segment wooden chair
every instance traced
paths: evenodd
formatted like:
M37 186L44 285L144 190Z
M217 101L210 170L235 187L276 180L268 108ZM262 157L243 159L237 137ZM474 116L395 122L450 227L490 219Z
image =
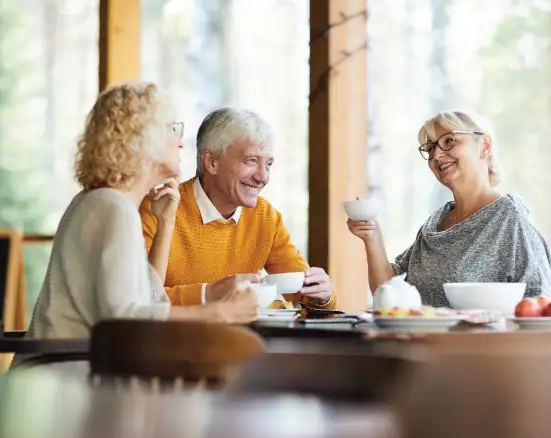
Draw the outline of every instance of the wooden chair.
M23 254L22 250L23 236L18 230L12 229L0 230L0 314L6 331L13 330L22 330L26 329L25 298L24 281Z
M218 387L224 384L227 373L237 364L249 357L261 354L266 349L260 337L247 328L229 325L198 322L164 322L140 320L110 320L98 323L93 329L90 348L90 362L92 377L99 377L101 382L110 381L114 379L136 377L142 380L157 379L161 382L171 384L180 379L187 384L192 383L204 382L210 387Z
M0 318L6 331L26 329L26 300L25 289L22 245L23 241L23 236L21 232L15 229L0 229ZM0 354L0 372L6 369L11 361L13 354Z

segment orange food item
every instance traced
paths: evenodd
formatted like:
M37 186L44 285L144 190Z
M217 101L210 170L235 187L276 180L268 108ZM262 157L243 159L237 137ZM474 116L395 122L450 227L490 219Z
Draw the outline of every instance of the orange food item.
M292 309L294 308L293 303L289 301L285 302L284 302L281 300L274 300L271 305L267 308L272 309Z
M430 317L437 317L441 316L444 317L452 315L457 313L451 309L437 309L431 306L423 306L418 309L405 309L397 307L389 308L381 308L374 312L374 315L378 316L395 317L419 316Z
M293 303L289 301L288 301L284 303L283 306L284 309L293 309L294 307Z

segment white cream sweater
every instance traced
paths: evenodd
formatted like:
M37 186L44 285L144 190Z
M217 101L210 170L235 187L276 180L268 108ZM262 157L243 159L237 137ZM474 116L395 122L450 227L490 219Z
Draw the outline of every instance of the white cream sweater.
M91 329L99 320L107 318L136 318L165 320L168 315L170 304L160 280L147 260L140 219L136 206L120 192L107 188L78 193L74 198L61 219L55 238L46 277L35 307L30 328L26 337L39 338L65 338L88 337Z

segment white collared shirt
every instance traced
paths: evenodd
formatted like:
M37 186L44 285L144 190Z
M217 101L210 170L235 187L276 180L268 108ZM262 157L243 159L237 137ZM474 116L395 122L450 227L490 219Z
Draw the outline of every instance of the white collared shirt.
M198 178L196 178L193 185L194 187L194 196L199 209L203 224L207 224L219 220L225 222L232 220L237 224L240 218L242 207L238 206L235 212L230 218L226 219L220 213L206 194ZM205 304L206 300L206 290L207 284L202 284L201 297L202 304Z
M232 220L237 224L240 218L242 207L238 206L234 213L230 218L226 219L220 213L206 194L198 178L196 178L194 182L194 196L200 212L203 224L207 224L217 220L225 222Z

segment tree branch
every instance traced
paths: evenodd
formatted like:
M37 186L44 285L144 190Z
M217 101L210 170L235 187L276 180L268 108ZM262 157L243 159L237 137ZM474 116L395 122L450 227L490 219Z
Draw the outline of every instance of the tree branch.
M313 106L312 105L322 92L327 92L329 82L331 75L338 74L338 70L336 68L348 59L352 57L363 50L366 50L368 46L368 40L366 39L363 44L351 51L341 51L341 58L334 63L328 66L323 72L320 76L314 89L310 92L309 99L309 107Z
M362 17L366 22L368 17L368 9L363 10L359 11L350 15L347 15L341 12L340 15L341 19L338 21L317 32L311 36L309 45L311 45L317 40L326 37L333 28L338 27L345 24L349 21L356 18Z

